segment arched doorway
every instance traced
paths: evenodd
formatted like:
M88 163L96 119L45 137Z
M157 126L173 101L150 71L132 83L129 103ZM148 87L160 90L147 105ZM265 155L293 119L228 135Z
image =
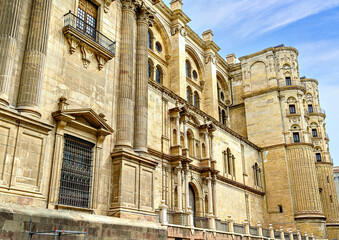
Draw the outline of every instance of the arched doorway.
M194 189L190 183L189 188L189 204L191 207L192 212L193 210L193 223L195 227L196 225L196 198Z

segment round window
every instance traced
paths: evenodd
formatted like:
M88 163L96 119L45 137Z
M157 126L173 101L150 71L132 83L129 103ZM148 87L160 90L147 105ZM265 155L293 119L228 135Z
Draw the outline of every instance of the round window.
M194 69L193 72L193 78L196 79L198 78L198 75L196 71Z
M156 42L156 48L159 53L163 52L162 51L162 47L160 43L158 42Z

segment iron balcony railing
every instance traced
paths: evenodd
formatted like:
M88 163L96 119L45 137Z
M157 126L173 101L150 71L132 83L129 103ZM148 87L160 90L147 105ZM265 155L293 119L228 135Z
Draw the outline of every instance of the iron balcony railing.
M68 13L64 15L64 27L71 27L81 33L89 39L93 41L115 55L115 51L116 43L107 37L97 30L92 26L88 24L81 19L75 15L70 11Z

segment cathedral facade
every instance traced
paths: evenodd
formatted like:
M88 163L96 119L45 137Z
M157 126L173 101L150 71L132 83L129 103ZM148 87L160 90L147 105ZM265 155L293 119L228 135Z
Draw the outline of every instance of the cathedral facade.
M172 0L169 7L160 0L7 0L0 3L0 239L25 239L35 233L60 228L72 231L84 231L88 239L295 239L339 239L339 207L333 174L333 166L325 126L326 113L320 106L317 80L299 76L298 49L282 45L268 48L256 53L238 58L233 53L223 57L218 54L220 48L213 40L213 31L207 30L200 37L187 25L191 19L184 13L182 0Z

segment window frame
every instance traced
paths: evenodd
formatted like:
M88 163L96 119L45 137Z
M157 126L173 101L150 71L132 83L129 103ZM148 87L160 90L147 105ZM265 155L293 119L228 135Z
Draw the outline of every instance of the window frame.
M300 136L299 132L293 132L293 142L296 143L300 143L301 141L300 140Z
M292 114L296 114L296 108L295 104L289 104L289 113Z

